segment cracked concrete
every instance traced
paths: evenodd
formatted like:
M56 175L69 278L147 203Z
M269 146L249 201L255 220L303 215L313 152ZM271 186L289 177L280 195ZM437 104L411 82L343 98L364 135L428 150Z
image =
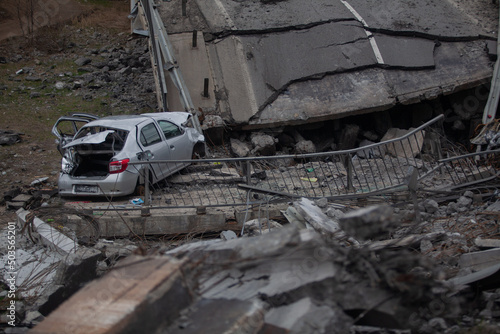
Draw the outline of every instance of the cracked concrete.
M183 16L181 0L159 4L159 9L168 33L174 36L191 34L193 30L203 31L207 62L189 60L191 52L203 50L203 46L192 47L185 39L176 38L174 45L181 70L188 75L187 87L197 87L209 75L214 93L197 106L205 114L220 114L229 125L240 125L243 129L262 128L316 122L387 109L397 104L409 104L455 92L489 82L492 74L492 63L485 44L496 39L498 12L496 5L489 3L472 5L458 0L441 1L408 0L394 4L386 1L362 0L336 1L316 0L305 3L299 0L291 0L275 2L219 0L212 2L198 0L187 4ZM181 106L169 103L172 109Z

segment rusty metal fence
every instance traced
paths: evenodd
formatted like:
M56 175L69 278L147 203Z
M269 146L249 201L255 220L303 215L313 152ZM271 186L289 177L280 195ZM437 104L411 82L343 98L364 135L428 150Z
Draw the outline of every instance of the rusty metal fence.
M297 197L338 199L388 193L405 189L414 172L421 188L443 189L481 180L487 177L495 178L497 174L496 165L478 159L473 154L464 156L440 158L448 154L442 152L439 139L431 127L440 127L442 116L440 116L401 136L394 132L394 139L354 149L313 154L272 156L245 158L166 161L148 161L147 164L172 164L189 162L191 165L156 184L150 184L146 187L145 204L154 207L169 208L235 206L268 201L272 199L289 200ZM499 152L493 151L481 153L487 157ZM136 168L144 169L145 163L137 163Z

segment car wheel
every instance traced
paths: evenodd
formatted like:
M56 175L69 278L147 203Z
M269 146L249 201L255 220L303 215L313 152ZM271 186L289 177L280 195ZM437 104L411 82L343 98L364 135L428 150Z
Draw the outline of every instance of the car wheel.
M204 157L206 152L205 151L205 145L206 144L198 142L193 148L192 155L192 160L199 159Z

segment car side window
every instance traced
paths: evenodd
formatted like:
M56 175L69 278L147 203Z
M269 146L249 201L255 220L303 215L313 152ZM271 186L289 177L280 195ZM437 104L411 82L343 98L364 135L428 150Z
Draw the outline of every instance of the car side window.
M159 121L159 124L164 134L166 139L172 138L181 135L182 133L181 129L176 125L170 122L166 121Z
M140 141L143 146L149 146L162 141L159 133L154 123L151 123L143 127L140 133Z

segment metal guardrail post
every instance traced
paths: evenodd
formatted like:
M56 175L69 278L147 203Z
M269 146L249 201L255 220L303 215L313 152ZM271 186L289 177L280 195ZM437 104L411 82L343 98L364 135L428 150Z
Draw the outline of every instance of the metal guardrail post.
M149 216L150 214L150 200L151 196L150 194L149 175L149 169L147 166L144 170L145 189L144 200L144 206L141 210L141 215L144 216Z
M251 185L251 168L250 161L246 161L244 167L245 165L244 172L245 170L245 174L247 185Z
M352 161L349 153L345 157L344 161L344 165L347 172L347 181L348 191L354 191L353 178L353 168Z

